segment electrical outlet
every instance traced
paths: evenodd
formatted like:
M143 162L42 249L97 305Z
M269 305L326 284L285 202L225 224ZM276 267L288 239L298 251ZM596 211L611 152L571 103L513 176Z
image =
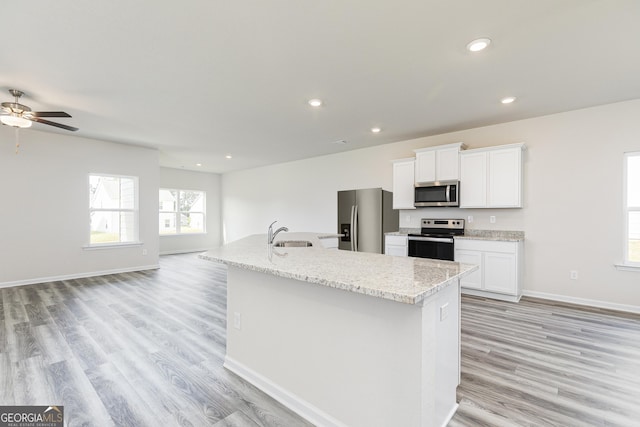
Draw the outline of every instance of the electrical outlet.
M570 273L570 279L573 280L577 280L578 278L578 271L574 270L571 270Z
M144 248L142 250L142 254L143 256L147 256L148 254L148 249Z
M496 216L493 216L493 215L489 217L490 223L496 223Z
M473 221L473 216L471 215L470 214L467 218L467 222L470 223L474 222Z
M234 312L234 316L233 320L234 328L238 330L241 330L241 313L237 312Z
M440 321L444 321L448 316L449 314L448 303L447 303L440 307Z

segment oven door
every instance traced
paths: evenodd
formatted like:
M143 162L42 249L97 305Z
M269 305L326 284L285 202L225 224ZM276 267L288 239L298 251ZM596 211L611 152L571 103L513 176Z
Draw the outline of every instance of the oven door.
M427 258L454 261L454 238L425 237L410 236L408 238L408 255L414 257Z

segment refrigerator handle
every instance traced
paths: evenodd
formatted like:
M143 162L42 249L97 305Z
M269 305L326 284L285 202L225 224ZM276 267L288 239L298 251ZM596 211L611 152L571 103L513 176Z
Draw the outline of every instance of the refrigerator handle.
M355 235L355 250L357 253L358 249L358 241L359 237L358 232L358 205L355 205L354 221L355 225L354 227Z
M353 204L351 208L350 223L350 241L351 251L354 251L354 241L355 237L354 232L354 213L355 207Z

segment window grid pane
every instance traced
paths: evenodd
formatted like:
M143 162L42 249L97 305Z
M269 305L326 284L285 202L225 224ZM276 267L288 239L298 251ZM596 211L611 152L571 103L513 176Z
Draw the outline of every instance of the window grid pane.
M160 189L159 196L159 229L161 235L174 234L181 234L204 233L206 230L205 225L206 211L206 193L202 191L167 189Z
M625 175L627 193L626 196L626 224L627 234L625 237L625 250L626 256L625 263L637 265L640 265L640 152L636 153L630 153L626 155L626 177Z
M640 263L640 211L632 211L628 213L628 261L631 262Z
M90 175L90 244L128 243L137 241L138 237L137 224L137 179L129 177Z

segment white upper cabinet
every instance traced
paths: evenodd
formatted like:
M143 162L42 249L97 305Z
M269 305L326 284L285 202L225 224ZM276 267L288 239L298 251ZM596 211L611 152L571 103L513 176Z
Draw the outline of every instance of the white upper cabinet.
M460 207L486 207L487 181L487 158L485 152L465 152L465 154L460 156Z
M455 180L456 181L460 179L459 170L459 153L464 147L464 143L459 143L437 146L414 150L416 154L415 173L415 182L416 184Z
M513 147L515 148L498 149L488 152L489 158L489 170L488 172L489 188L487 204L493 207L522 207L521 197L522 189L522 151L521 147Z
M407 159L401 159L393 161L393 209L415 209L414 202L414 178L415 158L409 158Z
M460 208L517 208L522 207L522 192L523 182L522 155L525 145L521 143L479 149L467 150L460 153Z
M428 149L423 151L415 150L416 154L415 173L415 183L430 182L436 181L436 149Z

